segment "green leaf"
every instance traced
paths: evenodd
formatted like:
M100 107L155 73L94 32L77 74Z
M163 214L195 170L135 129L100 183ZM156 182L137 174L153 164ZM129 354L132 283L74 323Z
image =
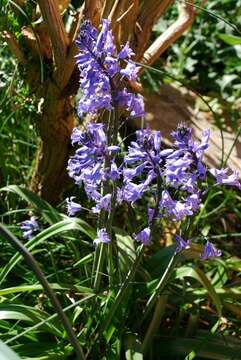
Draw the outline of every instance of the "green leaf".
M220 298L214 288L210 281L205 274L200 268L195 267L195 268L184 266L175 271L175 278L177 278L181 279L185 277L190 277L195 279L201 283L202 285L207 291L209 295L212 299L215 306L216 307L218 316L221 317L222 315L222 305L220 299Z
M29 203L37 209L40 210L43 217L48 223L52 224L62 220L62 216L47 202L29 190L23 187L15 185L10 185L0 189L0 192L8 192L16 194L28 203Z
M127 233L122 230L118 228L115 228L115 234L117 242L118 252L120 264L120 269L123 276L127 276L126 275L131 267L136 258L136 253L133 239Z
M29 251L33 250L36 246L42 243L46 240L51 237L56 236L63 232L73 230L77 230L83 233L92 239L95 237L95 232L87 223L82 220L75 218L68 218L64 220L52 225L38 234L27 242L25 246ZM0 284L3 282L8 274L13 268L22 258L21 254L16 253L1 271L0 274Z
M91 253L85 256L78 261L72 266L75 268L77 268L87 264L93 261L94 257L94 253L95 252Z
M38 291L42 291L43 289L42 285L21 285L23 286L9 287L11 288L0 289L0 296L2 296L10 294L27 292ZM62 287L58 284L50 284L51 288L55 290L61 291L65 291L69 289L66 287Z
M0 360L21 360L19 356L9 347L0 340Z
M153 278L162 276L175 251L176 246L175 245L171 245L162 249L157 252L152 256L148 258L145 265L148 271L149 271Z
M225 42L227 44L232 46L236 45L240 45L241 43L241 37L227 34L219 34L219 38Z
M13 304L0 304L0 320L17 320L31 322L35 324L42 322L48 318L49 316L47 313L33 308L29 306ZM40 327L46 332L54 334L56 336L63 337L63 332L60 325L58 320L55 320L55 323L52 322L44 323Z

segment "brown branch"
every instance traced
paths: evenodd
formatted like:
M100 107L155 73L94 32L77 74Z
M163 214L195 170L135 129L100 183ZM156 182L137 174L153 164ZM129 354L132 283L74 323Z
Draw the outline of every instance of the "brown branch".
M7 43L9 47L9 48L13 54L21 64L26 64L27 62L21 49L20 48L18 43L14 35L11 33L7 31L3 31L2 33L2 37Z
M128 0L123 8L121 12L122 12L118 18L116 18L116 22L119 26L119 30L118 37L119 44L123 44L127 41L131 40L134 33L135 26L139 10L139 0Z
M142 63L150 65L154 63L164 51L180 37L191 25L194 19L196 12L193 7L194 0L192 0L187 4L182 2L179 7L179 17L164 33L159 36L145 52L141 60Z
M104 0L103 8L102 9L101 18L108 18L108 16L110 13L114 3L114 0Z
M137 20L137 29L136 33L137 39L137 44L134 46L137 56L136 60L140 60L143 55L144 51L145 51L149 41L153 26L167 9L171 6L174 0L149 0L144 2Z
M99 24L100 24L102 11L103 5L104 0L85 0L84 16L85 18L90 20L94 26L98 28Z
M58 69L62 69L64 62L67 53L68 39L64 26L59 10L58 4L57 4L56 0L38 0L39 6L44 20L46 24L53 48L55 64Z
M122 29L123 23L124 22L116 21L127 11L130 6L130 0L115 0L115 1L110 12L108 16L108 18L111 22L112 27L112 31L117 43L118 44L119 44L123 41L124 43L124 39L122 39L123 33ZM129 34L128 25L125 29L125 35L128 36Z
M83 18L84 6L83 4L80 9L78 11L74 16L74 19L71 25L71 27L68 36L69 36L69 40L70 46L71 48L75 40L76 39L79 32L80 25Z

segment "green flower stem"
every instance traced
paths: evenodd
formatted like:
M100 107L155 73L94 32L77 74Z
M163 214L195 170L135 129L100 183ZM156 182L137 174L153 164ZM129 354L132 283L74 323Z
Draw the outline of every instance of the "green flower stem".
M177 257L175 253L170 260L168 265L166 269L156 287L154 291L147 302L143 314L143 321L149 313L153 307L158 297L162 292L166 285L169 279L176 264L176 261Z
M134 262L132 267L129 271L127 275L125 280L121 286L117 294L114 302L110 308L110 309L101 327L100 332L103 332L109 325L114 315L125 295L127 290L133 279L135 275L137 269L141 261L143 253L144 253L144 245L141 245L137 256L135 262Z
M38 279L41 284L46 292L50 300L64 327L69 337L70 342L75 350L76 354L76 359L81 360L86 360L81 346L73 330L69 321L60 304L54 291L50 286L41 269L39 265L32 255L18 239L1 224L0 225L0 235L6 240L13 245L14 248L22 255L24 259Z
M98 291L100 284L102 270L105 253L105 244L101 243L96 250L96 254L95 252L96 258L96 271L95 275L94 284L93 286L95 291L98 292Z

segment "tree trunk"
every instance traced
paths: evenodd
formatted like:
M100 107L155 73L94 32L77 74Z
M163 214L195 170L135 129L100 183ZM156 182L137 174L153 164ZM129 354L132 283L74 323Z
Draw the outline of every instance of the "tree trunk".
M71 101L71 97L63 96L58 88L52 81L45 85L45 98L43 106L43 111L39 126L41 141L40 147L37 156L35 168L31 183L31 189L45 199L52 203L56 203L59 199L60 194L63 189L64 188L68 178L66 168L70 150L70 137L74 124L74 110Z

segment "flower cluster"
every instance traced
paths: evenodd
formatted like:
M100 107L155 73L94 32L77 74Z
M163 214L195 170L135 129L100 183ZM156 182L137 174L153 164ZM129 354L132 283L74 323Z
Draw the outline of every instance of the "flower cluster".
M139 95L135 95L129 92L126 87L121 87L120 80L123 78L127 80L136 80L139 69L131 59L134 54L128 43L122 47L118 54L114 41L112 33L110 29L110 21L103 18L101 32L98 34L96 28L91 25L90 21L85 21L80 29L80 34L76 44L80 51L76 58L76 62L80 70L80 85L82 92L82 96L79 104L78 113L81 118L85 113L96 114L97 111L103 109L110 111L115 107L121 107L128 111L131 117L137 117L143 115L144 111L143 98Z
M192 216L199 208L202 202L203 184L207 176L207 171L203 161L204 152L208 147L209 131L204 131L200 142L194 141L191 129L184 124L180 124L176 131L172 133L174 140L173 147L163 148L161 142L161 135L159 131L153 131L149 129L136 130L136 141L132 141L123 159L122 165L118 167L116 160L116 155L121 156L119 146L108 146L104 125L100 123L89 123L84 131L75 128L72 135L72 144L79 146L74 155L70 159L68 165L69 174L75 181L77 185L83 184L88 197L96 203L91 211L98 214L102 210L108 212L112 211L111 202L113 195L112 191L102 193L101 188L103 184L115 184L115 206L124 201L133 205L148 192L150 198L156 201L155 207L148 207L148 226L138 233L133 235L134 239L148 246L151 240L151 227L155 219L164 217L178 222L188 216ZM216 177L216 185L220 184L241 187L236 171L228 176L228 169L211 169L210 173ZM68 214L74 215L81 210L81 205L75 202L73 197L67 200ZM212 243L207 242L202 259L214 256L219 256L220 252L214 249ZM110 238L105 229L99 229L95 244L101 242L108 243ZM177 252L189 247L190 240L186 242L180 237L175 237L178 244Z
M187 127L185 124L180 124L172 134L175 141L173 148L161 149L161 135L159 131L152 131L148 129L138 130L136 133L137 140L130 145L127 154L124 159L125 166L123 170L123 177L124 181L123 192L123 198L128 202L133 203L142 197L144 192L153 190L161 195L157 205L156 217L166 217L174 221L178 221L188 216L192 216L199 208L201 203L201 184L206 178L206 167L203 162L204 153L208 146L208 142L210 134L210 130L204 130L202 136L201 142L194 141L192 134L192 129ZM227 169L220 170L214 169L209 170L216 178L217 184L233 185L240 188L237 171L228 176ZM154 209L150 208L148 212L149 214L149 224L153 219Z
M124 199L132 203L141 198L144 192L150 189L151 184L157 184L157 179L159 179L158 188L154 190L160 193L159 203L157 205L159 209L157 217L167 217L173 220L181 220L187 216L191 216L200 207L200 194L198 182L204 179L206 174L206 170L202 161L204 152L208 145L209 131L204 131L201 143L194 142L191 129L182 124L171 134L175 140L174 148L161 149L161 135L159 131L153 131L146 129L137 131L137 138L136 142L132 142L125 157L124 180ZM152 221L153 209L149 209L149 221ZM177 198L173 198L171 191L177 194Z
M160 132L147 129L136 130L136 140L131 142L124 156L119 145L116 145L119 119L110 114L106 132L106 126L102 123L89 122L85 130L74 129L71 137L72 145L78 145L75 153L69 160L67 168L70 176L79 187L82 183L88 198L95 203L91 210L95 214L100 214L100 224L94 244L104 243L108 244L111 240L111 225L114 208L124 202L129 203L133 208L144 195L148 193L147 204L147 223L139 233L133 234L135 240L145 245L150 245L154 221L159 218L165 218L175 221L180 221L187 217L192 215L200 208L207 178L207 169L204 163L204 153L208 146L210 130L203 130L201 142L194 141L192 129L181 123L172 134L174 142L173 147L165 148L162 144ZM79 104L78 111L80 117L87 113L94 115L102 115L101 111L123 110L128 113L130 117L136 117L144 114L143 100L141 96L129 92L126 86L127 82L136 80L139 69L132 60L134 54L128 43L123 46L117 51L111 30L109 20L103 19L100 32L86 20L81 27L79 37L76 43L80 51L76 57L76 61L80 71L80 86L82 94ZM237 172L230 173L228 169L210 169L210 174L216 178L216 185L229 185L241 188ZM83 207L76 201L74 197L70 197L67 201L67 208L69 216L75 216ZM221 252L208 241L205 246L201 259L205 259L215 256L220 256ZM185 240L180 236L176 236L177 247L176 253L189 248L191 240Z
M78 186L83 182L87 196L97 204L92 209L93 212L98 213L103 209L110 210L111 193L106 193L102 197L101 190L102 184L109 181L115 181L119 176L119 171L115 161L115 156L120 150L119 146L108 146L107 141L107 137L104 130L104 125L100 123L89 123L85 131L82 131L77 128L74 129L71 137L72 141L72 145L78 144L79 146L73 156L69 159L67 168L70 176ZM68 214L70 215L74 215L81 210L81 206L77 203L73 201L73 197L67 200Z

